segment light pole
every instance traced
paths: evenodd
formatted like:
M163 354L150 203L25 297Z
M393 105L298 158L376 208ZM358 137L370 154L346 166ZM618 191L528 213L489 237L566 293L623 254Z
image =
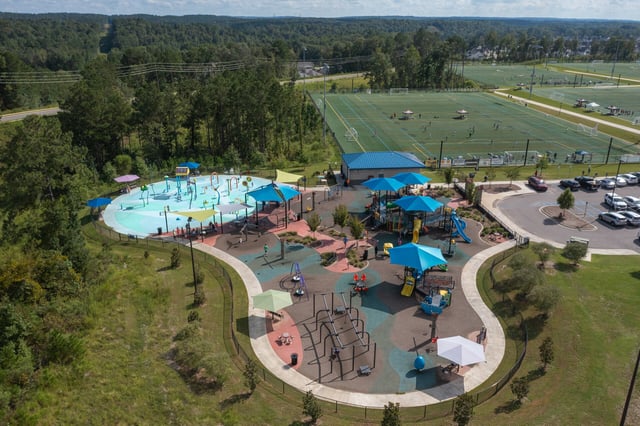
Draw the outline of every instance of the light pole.
M191 234L191 225L192 217L189 217L187 223L185 227L187 232L187 236L189 240L190 246L190 250L192 267L193 277L194 288L194 292L197 296L198 292L195 265L193 249Z
M170 209L170 207L169 206L165 206L163 210L164 210L165 223L166 227L166 231L168 234L169 230L168 227L168 223L167 214Z
M306 93L306 54L307 48L305 47L303 47L303 92L303 97Z
M326 76L329 69L329 65L326 63L324 63L323 70L323 141L326 146L326 123L327 125L326 118Z

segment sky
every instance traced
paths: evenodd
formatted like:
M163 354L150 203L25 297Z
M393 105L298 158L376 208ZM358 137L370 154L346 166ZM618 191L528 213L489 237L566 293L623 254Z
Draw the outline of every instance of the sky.
M0 0L0 11L20 13L48 13L57 12L80 13L92 13L110 15L148 14L153 15L212 15L266 17L283 16L310 17L381 16L450 17L520 17L594 19L609 19L640 20L640 9L634 2L617 0L402 0L221 0Z

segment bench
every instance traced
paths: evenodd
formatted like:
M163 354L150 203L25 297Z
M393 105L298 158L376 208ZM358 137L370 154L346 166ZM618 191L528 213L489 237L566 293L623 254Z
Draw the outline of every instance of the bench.
M366 376L370 375L372 371L370 367L367 365L363 365L358 368L358 374L361 375Z

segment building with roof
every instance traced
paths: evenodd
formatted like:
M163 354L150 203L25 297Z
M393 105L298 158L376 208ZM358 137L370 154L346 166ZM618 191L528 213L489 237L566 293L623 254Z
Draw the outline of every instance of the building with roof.
M413 172L420 173L425 166L413 153L396 151L388 151L384 152L375 152L347 153L342 155L341 173L352 183L359 183L373 177L390 177L396 174L404 172Z

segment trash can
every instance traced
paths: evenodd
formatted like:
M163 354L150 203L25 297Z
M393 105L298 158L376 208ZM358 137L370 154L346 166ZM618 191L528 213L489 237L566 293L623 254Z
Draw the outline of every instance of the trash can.
M291 356L291 365L293 366L297 365L298 361L298 354L296 353L292 353Z
M161 235L162 233L162 227L158 227L157 230L158 235Z

